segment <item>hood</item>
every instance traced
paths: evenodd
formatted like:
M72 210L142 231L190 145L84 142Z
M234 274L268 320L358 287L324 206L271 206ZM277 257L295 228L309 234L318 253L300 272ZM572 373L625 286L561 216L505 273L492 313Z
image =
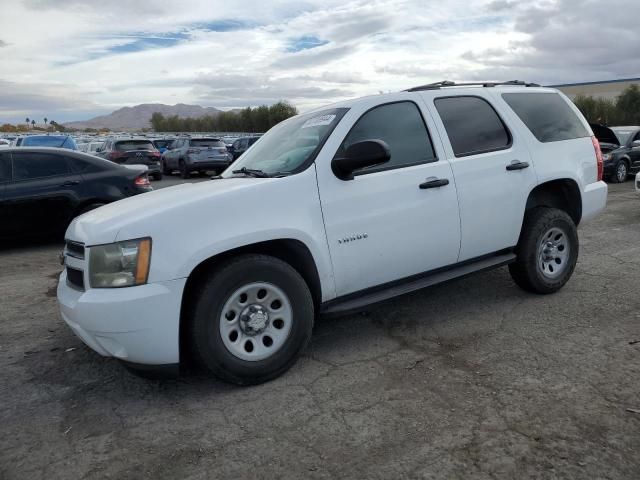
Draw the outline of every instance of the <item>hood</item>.
M122 239L118 237L118 232L124 228L133 225L139 225L147 221L162 222L166 228L171 228L171 219L180 214L192 206L207 201L215 209L215 198L230 197L236 198L244 194L249 189L261 188L263 184L278 180L273 178L247 178L243 177L213 180L197 183L188 183L156 190L124 199L104 206L77 217L68 228L65 238L85 243L87 246L114 242Z
M609 128L603 125L597 124L590 124L591 127L594 134L600 143L603 150L607 148L611 150L620 146L620 142L618 138L613 131Z

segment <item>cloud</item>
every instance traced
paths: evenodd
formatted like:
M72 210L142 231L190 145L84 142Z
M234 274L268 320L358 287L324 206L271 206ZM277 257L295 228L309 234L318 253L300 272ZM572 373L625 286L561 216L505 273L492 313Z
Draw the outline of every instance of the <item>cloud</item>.
M99 106L91 102L83 101L76 95L81 92L77 89L73 90L64 85L50 84L21 84L0 80L0 122L23 118L25 115L32 116L47 116L59 121L63 121L81 113L93 115L105 112ZM58 114L54 116L49 113L54 112Z
M243 0L240 16L237 3L214 0L158 0L154 2L119 0L15 0L4 7L0 21L2 64L0 75L0 115L3 119L37 115L45 109L50 117L73 115L79 120L94 111L106 111L142 103L200 103L210 106L230 107L256 105L288 98L302 110L349 97L398 90L439 80L522 79L546 84L640 76L640 57L637 53L637 20L640 16L640 3L636 0L533 0L529 2L510 0L309 0L294 3L289 0Z
M493 75L527 74L529 80L547 83L598 80L640 75L640 57L637 51L637 19L640 15L640 4L635 0L616 0L606 3L606 17L603 17L603 3L599 1L559 0L517 9L513 19L514 32L521 35L520 39L499 47L468 50L460 57L477 65L476 76ZM489 4L496 8L512 3L498 0Z

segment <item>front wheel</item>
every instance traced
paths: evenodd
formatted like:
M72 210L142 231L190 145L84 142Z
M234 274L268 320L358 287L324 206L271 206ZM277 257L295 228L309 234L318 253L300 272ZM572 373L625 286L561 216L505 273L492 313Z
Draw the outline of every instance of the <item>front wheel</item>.
M203 283L189 320L189 333L190 343L197 360L219 378L237 384L258 384L279 376L291 367L310 339L314 318L314 304L307 284L297 271L288 264L273 257L262 255L245 255L226 262L218 267Z
M572 275L578 258L579 244L576 225L567 213L558 209L543 207L537 207L526 214L519 242L516 250L517 260L509 266L510 273L517 285L527 291L540 294L554 293L562 288Z

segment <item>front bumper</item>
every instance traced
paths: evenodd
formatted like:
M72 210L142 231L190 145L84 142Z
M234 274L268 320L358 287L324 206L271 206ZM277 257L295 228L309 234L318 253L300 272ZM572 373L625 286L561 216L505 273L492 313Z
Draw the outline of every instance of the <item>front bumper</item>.
M581 222L586 222L593 218L603 211L606 206L607 201L608 187L604 181L600 181L591 184L587 184L582 193L582 217Z
M149 365L179 364L179 331L181 300L186 278L125 288L77 290L67 284L66 269L60 276L57 292L61 315L63 319L80 339L88 346L101 355L115 358L132 363Z

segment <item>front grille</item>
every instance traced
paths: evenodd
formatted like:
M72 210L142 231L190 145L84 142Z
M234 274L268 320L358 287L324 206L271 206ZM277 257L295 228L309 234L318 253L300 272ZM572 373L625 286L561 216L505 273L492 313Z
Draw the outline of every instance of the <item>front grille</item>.
M84 245L80 243L67 240L66 242L66 254L72 257L83 260L85 258Z
M67 281L70 286L79 290L84 291L84 278L83 271L73 268L66 266L67 276Z

